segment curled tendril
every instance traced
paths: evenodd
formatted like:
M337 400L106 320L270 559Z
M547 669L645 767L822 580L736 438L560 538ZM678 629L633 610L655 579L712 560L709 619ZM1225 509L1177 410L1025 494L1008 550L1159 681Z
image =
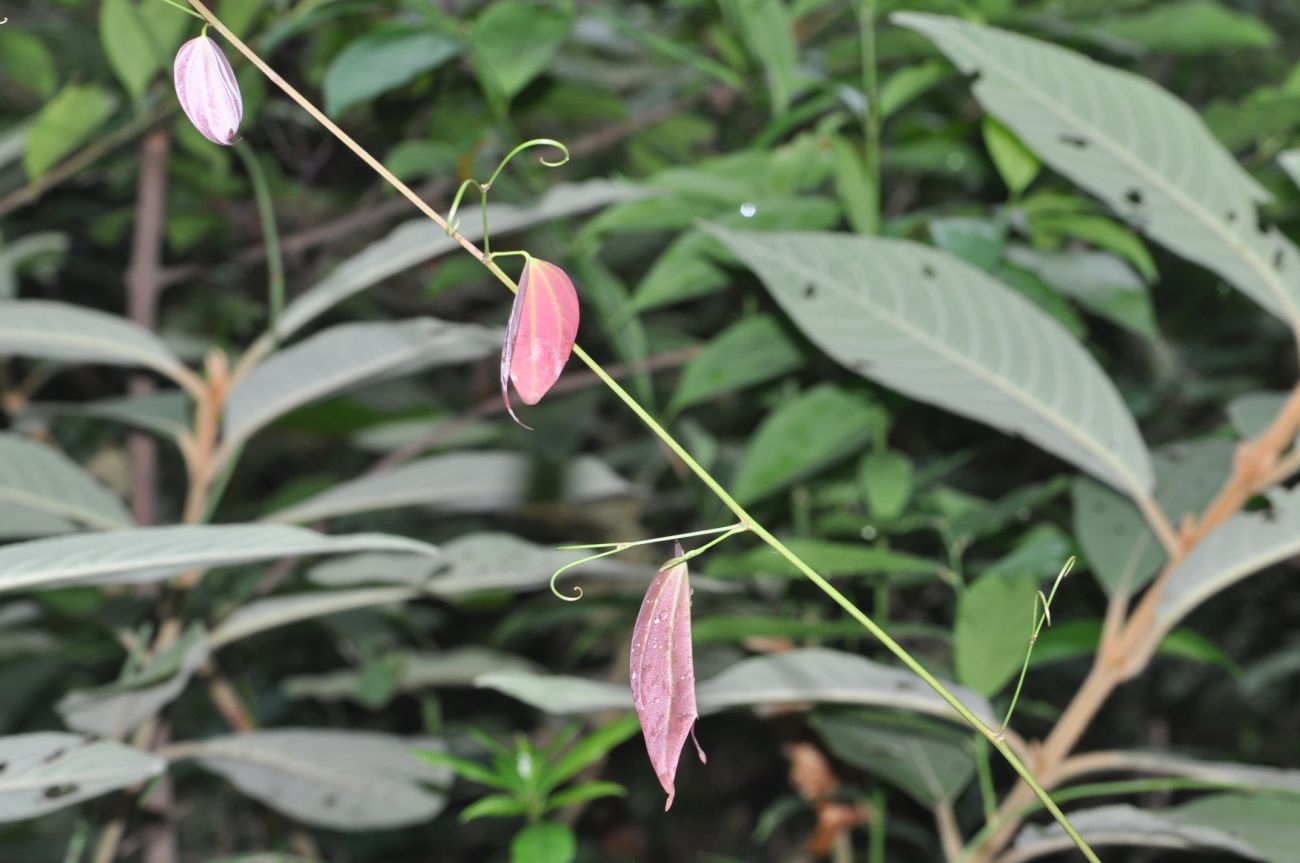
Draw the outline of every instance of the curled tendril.
M576 560L562 566L554 572L550 580L550 589L554 596L562 600L569 602L577 601L583 597L584 593L581 587L575 585L572 595L567 596L560 592L556 583L559 577L568 570L591 561L619 553L632 545L625 543L618 543L608 550Z
M561 158L550 162L545 158L538 159L542 165L548 167L558 167L567 163L570 159L570 152L566 145L554 139L546 138L536 138L521 143L508 153L501 161L485 185L483 190L490 188L504 169L514 157L529 149L537 147L551 147L557 149L561 154Z
M450 236L458 230L459 223L454 219L459 208L464 194L471 185L478 187L482 194L486 194L487 188L475 180L471 178L465 180L460 186L454 198L446 220L447 224L447 232Z

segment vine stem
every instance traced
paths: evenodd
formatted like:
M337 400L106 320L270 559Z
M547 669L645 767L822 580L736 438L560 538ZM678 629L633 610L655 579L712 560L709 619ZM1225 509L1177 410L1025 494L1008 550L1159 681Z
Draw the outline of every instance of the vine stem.
M749 514L705 468L629 393L596 361L575 343L573 352L657 438L751 531L818 587L837 605L875 637L911 671L928 685L999 752L1052 815L1090 863L1100 863L1099 859L1022 761L999 734L985 724L917 660L857 606ZM514 281L468 239L451 229L437 212L273 69L219 20L201 0L187 1L225 38L271 81L432 221L450 234L468 252L513 292L519 290Z

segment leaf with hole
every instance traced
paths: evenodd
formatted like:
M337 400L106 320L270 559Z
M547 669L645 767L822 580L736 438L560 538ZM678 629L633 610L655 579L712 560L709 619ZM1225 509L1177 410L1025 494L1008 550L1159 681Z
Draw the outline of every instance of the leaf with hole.
M40 732L0 737L0 817L0 822L12 822L37 817L116 790L130 787L161 775L166 769L166 762L154 755L110 741L94 741L79 734Z

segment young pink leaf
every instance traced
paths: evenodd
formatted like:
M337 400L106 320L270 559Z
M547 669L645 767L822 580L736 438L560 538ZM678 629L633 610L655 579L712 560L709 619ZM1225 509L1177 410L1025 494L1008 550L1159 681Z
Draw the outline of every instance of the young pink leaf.
M174 82L179 102L184 112L201 134L210 141L223 145L233 145L243 114L242 95L230 64L216 42L204 34L183 44L176 55L174 66Z
M512 418L522 426L510 403L509 382L513 383L521 399L528 405L536 404L557 380L572 350L579 323L579 308L576 291L572 282L562 269L548 262L529 257L524 269L512 309L502 355L500 379L504 403Z
M635 708L642 728L650 760L668 797L664 811L671 807L675 794L675 773L687 736L694 737L694 725L698 717L696 702L691 633L690 597L687 564L683 563L656 574L646 594L634 629L630 654L630 681ZM701 761L706 762L705 755L696 740L695 745ZM683 551L678 543L675 554L680 557Z

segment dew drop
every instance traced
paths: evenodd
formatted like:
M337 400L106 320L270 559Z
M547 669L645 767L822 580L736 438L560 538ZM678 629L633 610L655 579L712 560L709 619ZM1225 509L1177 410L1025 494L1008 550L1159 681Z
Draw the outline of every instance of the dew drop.
M740 205L739 210L740 215L745 218L752 218L757 212L757 205L751 202L745 202Z

